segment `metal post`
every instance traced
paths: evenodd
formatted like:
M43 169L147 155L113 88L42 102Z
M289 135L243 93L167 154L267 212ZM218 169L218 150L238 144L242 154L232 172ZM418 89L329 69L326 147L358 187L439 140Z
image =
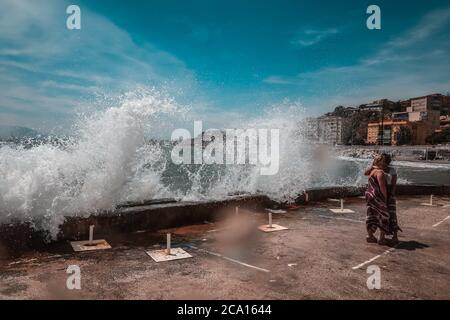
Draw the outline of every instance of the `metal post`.
M94 225L91 225L89 228L89 245L92 245L93 241L93 235L94 229Z
M166 254L169 255L171 254L171 234L169 233L167 233L167 243Z
M381 138L380 145L384 145L384 105L382 106L381 115Z

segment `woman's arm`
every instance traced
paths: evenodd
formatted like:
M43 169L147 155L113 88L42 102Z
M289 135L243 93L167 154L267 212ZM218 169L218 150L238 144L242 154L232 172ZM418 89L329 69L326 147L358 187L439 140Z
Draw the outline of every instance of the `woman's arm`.
M391 184L391 191L392 195L395 195L396 191L397 177L397 175L393 175L392 177Z
M381 170L379 170L376 175L381 191L385 199L385 200L387 204L388 199L387 184L384 172Z

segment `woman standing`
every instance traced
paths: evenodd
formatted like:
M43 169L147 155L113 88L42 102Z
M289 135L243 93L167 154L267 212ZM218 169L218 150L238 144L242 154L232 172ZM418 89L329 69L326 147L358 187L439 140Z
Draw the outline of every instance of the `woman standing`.
M384 165L387 183L388 193L388 209L390 220L390 229L393 234L392 240L396 243L398 242L398 231L402 231L398 224L396 208L396 198L395 196L397 180L397 173L395 169L391 164L392 159L389 154L383 154L385 163Z
M386 166L385 155L377 155L374 160L372 165L365 173L368 177L368 186L365 195L367 203L367 213L366 226L368 235L367 238L367 242L372 243L377 243L381 245L386 244L385 234L392 234L390 227L390 218L388 210L388 188L386 179L385 168ZM378 240L374 235L378 228L380 230L380 234Z

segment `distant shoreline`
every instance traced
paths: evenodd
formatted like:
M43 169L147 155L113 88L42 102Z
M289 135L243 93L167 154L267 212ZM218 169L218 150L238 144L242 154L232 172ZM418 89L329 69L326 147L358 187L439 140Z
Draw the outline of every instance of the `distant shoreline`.
M412 159L400 157L396 157L395 160L398 161L404 161L422 163L439 164L450 164L450 160L428 160Z
M369 146L355 145L351 146L335 146L334 148L340 156L364 159L371 159L375 153L385 152L389 153L393 156L394 160L437 164L450 164L450 145L444 145L434 146L428 145L406 146Z

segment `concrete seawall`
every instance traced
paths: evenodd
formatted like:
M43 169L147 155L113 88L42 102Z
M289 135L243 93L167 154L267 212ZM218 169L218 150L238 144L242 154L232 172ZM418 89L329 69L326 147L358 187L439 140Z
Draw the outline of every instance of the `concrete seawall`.
M231 197L229 199L218 201L165 203L124 207L111 212L102 213L85 218L77 217L68 217L61 227L57 240L71 240L86 239L88 235L89 225L95 225L96 237L112 237L116 234L133 232L141 230L157 230L216 220L236 206L263 212L264 208L273 207L283 207L283 203L274 202L265 195L247 195ZM13 223L0 225L0 244L9 248L31 248L45 245L48 235L42 231L35 230L29 222L25 223ZM360 196L364 193L365 187L326 187L306 191L307 194L300 194L295 203L302 204L325 200L329 198L340 198ZM412 185L399 185L397 191L398 195L450 195L450 185L442 186Z

